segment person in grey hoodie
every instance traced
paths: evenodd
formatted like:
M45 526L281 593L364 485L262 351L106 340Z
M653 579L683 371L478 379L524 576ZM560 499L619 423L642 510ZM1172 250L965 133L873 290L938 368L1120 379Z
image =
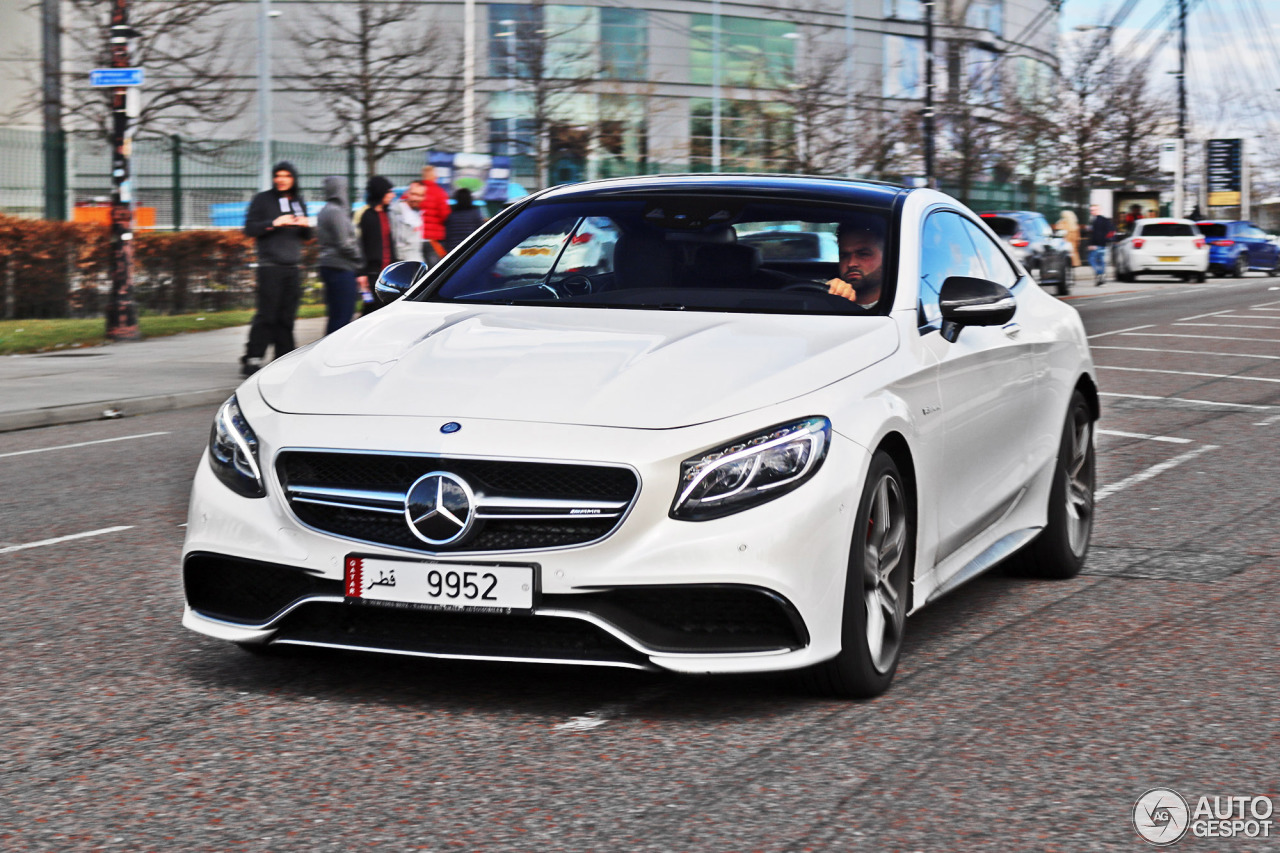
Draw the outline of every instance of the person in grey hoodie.
M317 236L319 247L318 266L324 289L328 318L326 334L331 333L352 321L357 293L356 273L363 265L363 257L348 205L346 178L330 176L323 179L323 190L327 200L317 219Z

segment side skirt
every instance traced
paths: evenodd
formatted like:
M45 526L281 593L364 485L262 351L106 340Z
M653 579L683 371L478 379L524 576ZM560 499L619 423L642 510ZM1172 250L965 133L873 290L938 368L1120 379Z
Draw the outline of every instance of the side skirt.
M1033 539L1039 534L1042 528L1032 527L1015 531L998 540L931 592L926 603L931 602L978 576L1013 554Z

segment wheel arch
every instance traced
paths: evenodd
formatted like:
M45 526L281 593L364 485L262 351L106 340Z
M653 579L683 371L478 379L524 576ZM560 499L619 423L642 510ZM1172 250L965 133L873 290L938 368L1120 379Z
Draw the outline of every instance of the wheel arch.
M1097 387L1092 377L1088 374L1082 374L1076 384L1075 389L1081 392L1085 398L1089 406L1092 420L1097 421L1101 418L1100 399Z

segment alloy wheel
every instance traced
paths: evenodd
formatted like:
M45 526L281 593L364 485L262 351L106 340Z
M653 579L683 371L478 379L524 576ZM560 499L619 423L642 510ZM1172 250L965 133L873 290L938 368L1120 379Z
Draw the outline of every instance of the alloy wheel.
M1089 543L1094 508L1094 467L1091 463L1093 452L1093 427L1088 411L1081 408L1074 411L1065 481L1067 521L1066 528L1068 544L1073 554L1080 556Z
M867 646L873 666L881 673L888 671L896 661L905 626L905 598L902 577L908 530L906 506L901 485L892 473L886 471L875 485L868 521L863 583L866 618Z

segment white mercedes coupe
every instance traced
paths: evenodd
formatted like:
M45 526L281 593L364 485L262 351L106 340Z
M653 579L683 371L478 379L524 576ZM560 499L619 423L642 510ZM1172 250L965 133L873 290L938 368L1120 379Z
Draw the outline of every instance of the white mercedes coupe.
M823 693L848 697L877 696L894 678L909 614L1003 560L1044 579L1073 577L1085 561L1092 527L1098 392L1086 336L1076 311L1043 291L978 217L944 193L864 182L803 177L701 175L607 180L548 189L504 211L429 271L416 262L392 265L377 282L387 307L271 364L245 382L218 412L194 482L182 562L187 628L255 650L296 645L444 658L616 666L698 673L800 670ZM826 240L839 246L837 261L793 248ZM584 240L607 241L588 266L573 265Z

